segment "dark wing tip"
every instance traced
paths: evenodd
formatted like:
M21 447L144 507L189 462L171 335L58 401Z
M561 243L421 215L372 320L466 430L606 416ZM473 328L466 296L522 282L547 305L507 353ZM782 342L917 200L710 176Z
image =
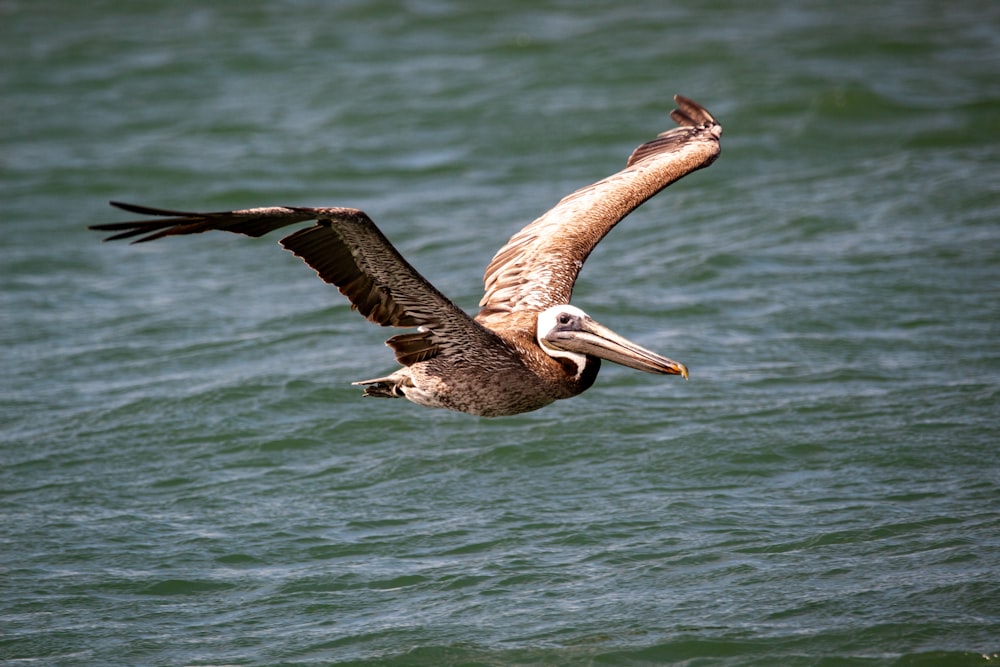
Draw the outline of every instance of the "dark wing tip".
M159 219L147 220L139 220L88 225L88 229L96 231L109 231L117 233L103 239L104 242L126 239L145 234L142 238L135 239L132 243L140 243L150 241L171 234L170 230L178 225L191 222L198 214L186 212L154 208L111 200L110 205L128 212L142 215L159 216Z
M676 93L673 98L678 107L671 112L670 116L679 126L684 127L709 128L714 126L718 128L718 134L721 134L721 127L712 115L707 109L691 99Z
M154 217L150 219L92 225L88 228L98 231L119 232L104 240L109 241L144 235L133 243L144 242L168 236L195 234L213 230L219 230L255 237L260 237L274 230L288 225L315 219L319 209L299 207L262 207L240 210L213 212L190 212L156 208L115 201L110 201L112 206L134 214Z
M678 107L671 112L670 116L679 126L657 134L657 138L638 146L630 156L626 164L630 166L651 156L673 151L693 140L701 140L714 141L717 149L718 141L722 133L722 127L706 109L692 100L681 95L675 95L674 99Z

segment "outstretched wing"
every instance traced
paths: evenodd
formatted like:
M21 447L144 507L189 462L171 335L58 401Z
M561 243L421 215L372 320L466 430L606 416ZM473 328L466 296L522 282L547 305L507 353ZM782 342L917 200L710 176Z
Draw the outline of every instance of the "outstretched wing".
M407 328L420 327L417 332L401 334L388 340L401 364L409 365L455 348L497 343L496 336L476 322L416 271L398 252L363 211L347 208L268 207L225 212L199 213L166 210L113 202L114 206L130 212L163 217L156 219L94 225L90 229L116 232L109 240L141 236L137 243L168 236L200 233L211 230L222 230L257 237L287 225L315 220L317 224L299 230L281 240L282 245L305 261L325 281L338 287L356 309L369 320L381 325Z
M500 322L516 311L541 311L550 306L568 303L578 274L585 260L596 245L618 222L653 195L690 172L710 165L719 156L722 128L707 110L690 99L678 95L673 98L678 106L670 116L680 127L661 133L657 138L638 147L632 154L623 170L563 198L556 206L514 235L496 254L486 269L484 277L485 293L476 319L488 326Z

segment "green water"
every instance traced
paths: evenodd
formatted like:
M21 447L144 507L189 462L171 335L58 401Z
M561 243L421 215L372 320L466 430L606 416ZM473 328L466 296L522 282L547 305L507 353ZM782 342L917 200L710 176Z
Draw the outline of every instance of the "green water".
M532 3L384 2L13 2L0 5L0 662L12 665L988 665L1000 659L1000 458L997 441L1000 371L1000 4L993 2ZM484 264L510 235L571 190L618 170L633 147L667 128L675 91L705 104L725 126L722 158L648 202L601 244L583 271L573 302L622 334L691 367L690 382L606 365L592 390L529 415L489 420L365 398L348 383L394 369L385 336L274 242L214 234L137 246L103 244L85 225L121 219L107 199L208 210L273 204L363 207L420 271L467 309L476 307Z

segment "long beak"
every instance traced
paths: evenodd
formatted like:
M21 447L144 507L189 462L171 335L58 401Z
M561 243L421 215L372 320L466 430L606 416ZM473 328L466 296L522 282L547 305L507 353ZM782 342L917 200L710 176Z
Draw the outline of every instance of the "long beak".
M558 340L547 340L548 343L565 350L597 357L648 373L681 375L687 380L689 371L683 364L661 356L628 340L587 317L582 323L581 330L560 332Z

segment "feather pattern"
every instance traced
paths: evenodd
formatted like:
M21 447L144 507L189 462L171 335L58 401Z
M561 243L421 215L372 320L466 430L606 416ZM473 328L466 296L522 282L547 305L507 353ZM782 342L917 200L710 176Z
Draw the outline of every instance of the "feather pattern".
M381 325L405 328L420 327L417 332L393 336L387 342L396 352L397 360L404 365L425 361L443 352L455 352L468 347L494 347L499 340L440 292L405 260L365 213L356 209L324 208L311 209L319 222L314 226L302 229L283 239L281 244L311 266L324 281L336 285L356 309L369 320Z
M114 206L130 212L160 217L156 219L93 225L94 230L118 232L106 241L141 236L135 242L144 242L168 236L200 233L211 230L221 230L257 237L285 226L315 220L317 224L299 230L281 240L281 244L311 266L325 282L335 285L359 312L369 320L380 325L407 328L419 327L419 331L390 338L386 343L393 348L400 363L406 365L427 360L445 351L458 351L464 346L496 346L498 340L495 334L486 329L441 293L405 260L363 211L349 208L265 207L225 212L199 213L154 208L112 201Z
M657 138L636 148L621 171L564 197L556 206L514 235L496 254L487 267L484 276L485 293L477 319L487 324L501 320L509 313L522 310L539 312L553 305L569 303L575 281L584 262L598 242L621 220L650 197L690 172L710 165L718 157L721 127L706 109L679 94L674 98L679 107L670 116L681 126L660 134Z

